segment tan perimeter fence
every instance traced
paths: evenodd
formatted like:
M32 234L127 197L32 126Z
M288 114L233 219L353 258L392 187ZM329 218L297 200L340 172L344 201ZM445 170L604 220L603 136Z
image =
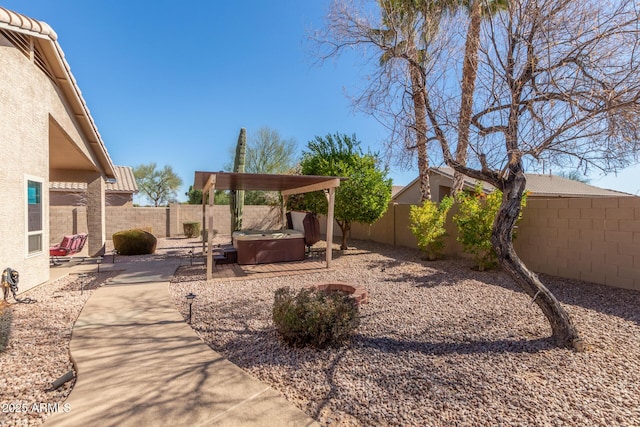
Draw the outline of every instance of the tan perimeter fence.
M151 228L152 233L157 237L175 237L183 235L183 222L196 221L202 223L203 210L201 205L193 205L173 204L168 207L134 207L112 206L106 207L106 235L109 240L115 232L135 228ZM58 243L64 235L87 232L87 222L86 207L60 206L50 206L50 237L51 243ZM280 219L280 208L268 206L248 206L244 208L243 219L244 228L267 229L279 227ZM231 217L228 205L213 206L214 214L214 229L223 234L229 234Z
M640 197L620 197L616 198L593 198L529 199L521 220L518 224L517 234L514 244L516 251L529 268L535 271L565 278L581 280L623 288L640 290ZM353 224L351 231L351 238L370 240L393 245L417 248L416 239L408 228L410 205L391 205L384 217L371 226ZM448 235L444 252L449 256L460 256L464 254L462 247L456 240L457 230L451 218L455 212L451 209L447 226Z
M522 260L534 271L571 279L582 280L617 287L640 290L640 197L622 197L618 198L595 198L529 199L518 226L515 248ZM186 221L202 221L202 207L197 205L175 205L163 208L106 207L107 239L116 231L138 227L151 227L157 237L175 237L183 234L182 223ZM416 240L408 228L410 205L390 204L387 213L373 225L352 224L350 238L368 240L417 249ZM86 232L86 207L50 207L50 233L52 242L57 243L64 234ZM280 215L278 208L267 206L245 206L243 218L244 228L268 229L278 227ZM230 227L230 214L228 205L214 206L214 229L226 235ZM465 256L461 246L456 240L457 231L450 218L447 224L448 235L445 250L447 256ZM321 232L325 233L325 223L321 220ZM340 234L340 228L335 225L336 235Z

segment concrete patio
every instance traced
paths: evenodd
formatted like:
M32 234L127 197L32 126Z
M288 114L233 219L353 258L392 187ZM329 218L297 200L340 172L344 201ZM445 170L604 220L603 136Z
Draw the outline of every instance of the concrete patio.
M248 425L275 426L294 426L316 425L315 421L282 397L279 393L255 379L211 349L197 336L175 308L168 293L169 280L184 258L170 258L155 261L103 264L100 269L122 271L106 285L95 291L83 309L74 327L71 343L71 355L77 367L77 382L67 401L70 411L53 414L44 425L51 426L99 425L103 426L178 425L190 426L207 425L235 426ZM80 264L66 269L79 274L88 269L95 270L95 265ZM54 274L63 274L64 267Z

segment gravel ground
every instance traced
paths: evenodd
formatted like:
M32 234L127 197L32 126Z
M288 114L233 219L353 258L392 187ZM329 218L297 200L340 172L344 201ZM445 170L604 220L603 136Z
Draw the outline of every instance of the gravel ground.
M72 389L74 381L70 381L56 390L50 390L53 381L74 369L69 354L69 345L73 326L82 308L94 289L116 274L111 272L88 273L82 293L77 275L71 275L58 280L32 289L18 296L21 299L31 298L37 301L30 304L13 304L6 306L0 302L0 426L18 426L41 425L53 409L58 405L58 410L63 410L64 401Z
M205 283L202 270L181 267L170 287L178 308L184 310L183 295L191 291L198 295L194 304L193 327L212 348L272 387L324 425L408 425L435 426L516 425L520 426L561 425L640 426L640 292L609 288L593 284L545 276L541 277L563 304L592 349L582 354L552 346L549 326L538 307L501 271L479 272L471 270L469 260L420 261L415 252L362 241L350 241L352 248L337 256L332 271L287 277ZM298 287L328 280L341 280L366 286L370 302L361 307L361 324L350 346L329 350L290 349L280 341L270 318L274 292L280 286Z
M211 347L278 391L324 425L419 425L423 426L476 425L563 425L640 426L640 293L546 276L542 278L568 310L584 337L591 343L591 352L579 353L556 348L547 340L551 330L538 308L501 272L475 272L465 260L421 261L414 251L352 240L350 249L338 255L330 272L266 279L205 283L201 269L185 267L178 272L170 288L179 309L184 310L183 294L192 291L198 295L194 304L193 327ZM41 425L48 413L33 411L33 403L63 404L73 385L72 381L55 391L48 391L52 381L74 368L69 359L70 329L92 291L115 273L93 274L82 296L74 275L36 288L20 296L39 300L34 304L16 304L0 308L0 405L0 426ZM291 349L280 342L270 319L274 291L281 286L297 287L327 280L342 280L366 286L370 302L361 308L362 323L350 346L329 350ZM155 257L185 256L191 247L199 247L196 239L160 239ZM9 411L11 404L28 405L29 413ZM146 261L150 256L117 258L116 262ZM223 242L226 236L219 236L215 242Z

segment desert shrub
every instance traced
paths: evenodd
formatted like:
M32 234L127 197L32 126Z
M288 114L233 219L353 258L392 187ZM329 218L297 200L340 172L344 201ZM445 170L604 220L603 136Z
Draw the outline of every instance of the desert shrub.
M497 256L490 241L493 224L502 200L502 192L497 189L488 195L484 193L481 185L477 184L473 192L460 192L455 200L459 206L459 213L453 217L458 229L458 235L457 239L463 246L466 252L472 254L479 270L482 271L493 268L497 265ZM521 207L526 206L526 193L522 201Z
M157 239L153 234L141 229L133 229L116 232L112 237L114 247L120 255L134 255L153 254L155 251L157 243Z
M424 201L422 205L418 206L411 206L409 215L410 223L409 227L417 239L419 249L426 254L427 259L434 260L441 256L441 252L445 245L444 240L446 233L445 224L447 215L453 203L453 199L447 196L438 204L428 200Z
M189 238L192 238L200 235L200 223L198 222L183 222L183 231L185 236Z
M278 289L275 294L273 310L273 320L278 331L287 344L297 347L309 346L317 348L324 348L330 346L338 346L348 341L359 324L358 308L354 299L344 293L331 291L327 292L313 289L302 289L297 293L286 286Z
M10 338L11 332L12 321L13 319L11 309L4 302L0 301L0 353L4 352L7 347Z

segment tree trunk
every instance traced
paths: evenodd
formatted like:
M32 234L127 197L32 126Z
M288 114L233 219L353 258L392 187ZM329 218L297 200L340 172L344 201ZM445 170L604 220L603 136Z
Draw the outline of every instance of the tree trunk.
M464 166L466 165L468 145L473 103L473 95L475 91L475 83L477 75L478 65L478 55L482 14L482 2L479 0L474 0L471 6L469 27L465 44L465 52L463 66L461 88L461 102L458 129L458 143L456 149L456 162ZM454 177L451 191L454 196L463 189L465 176L458 171L454 171Z
M348 237L348 233L350 230L350 223L346 221L340 221L336 220L341 229L342 237L342 242L340 248L342 250L347 250L348 248L347 241Z
M425 77L422 70L418 64L420 63L418 52L413 45L410 50L411 60L409 64L412 92L412 96L415 118L415 126L418 167L420 182L420 191L421 197L420 202L431 199L429 172L429 166L427 146L427 119L425 89Z
M570 317L552 293L548 290L534 273L530 271L517 255L514 249L512 237L514 227L521 210L521 202L526 183L526 179L520 164L511 168L511 176L507 181L503 190L503 199L494 222L491 240L500 264L510 275L514 280L536 303L540 307L550 324L552 331L552 336L559 346L572 347L580 351L584 350L586 346L581 339Z

